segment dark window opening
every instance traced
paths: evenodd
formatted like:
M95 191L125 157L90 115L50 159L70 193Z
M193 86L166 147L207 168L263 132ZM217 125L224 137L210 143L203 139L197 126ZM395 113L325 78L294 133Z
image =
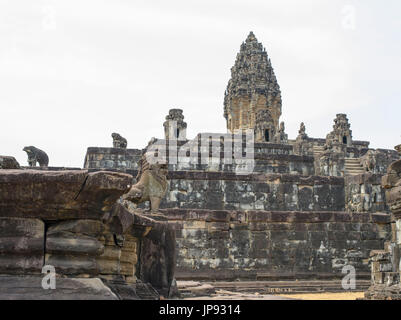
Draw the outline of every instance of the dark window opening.
M180 131L177 127L176 132L176 137L179 138L179 135Z
M269 139L269 130L266 129L264 133L265 138L265 142L266 140L267 142L271 139Z
M347 144L347 138L345 135L343 138L343 144Z

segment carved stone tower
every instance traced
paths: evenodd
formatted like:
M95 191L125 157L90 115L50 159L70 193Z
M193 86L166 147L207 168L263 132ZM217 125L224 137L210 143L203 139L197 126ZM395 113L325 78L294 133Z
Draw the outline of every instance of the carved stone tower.
M333 131L327 135L326 140L326 145L331 146L334 144L341 144L349 147L352 146L352 132L350 129L350 125L347 117L346 114L337 114L335 119L334 120Z
M231 70L231 79L229 80L224 99L224 115L226 119L228 131L232 132L239 129L256 129L256 116L259 110L268 110L269 114L270 124L274 131L278 131L282 105L281 92L269 58L266 51L251 31L246 40L241 46L234 65ZM276 132L269 132L269 137L273 137ZM258 135L259 139L261 138L261 131ZM267 112L264 117L266 121ZM268 132L266 130L263 135ZM263 118L262 114L259 115ZM264 126L267 126L265 122Z
M168 114L165 119L167 119L166 120L163 125L164 126L165 134L165 138L167 139L186 140L186 133L187 123L183 121L184 118L182 109L170 109Z

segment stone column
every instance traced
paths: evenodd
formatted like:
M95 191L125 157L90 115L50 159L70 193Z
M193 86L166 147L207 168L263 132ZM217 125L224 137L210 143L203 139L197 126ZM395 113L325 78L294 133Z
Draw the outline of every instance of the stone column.
M165 139L168 140L170 139L182 141L182 140L186 140L186 135L187 123L183 121L184 117L183 114L183 110L179 109L171 109L170 108L169 113L166 117L166 120L163 125L165 130Z

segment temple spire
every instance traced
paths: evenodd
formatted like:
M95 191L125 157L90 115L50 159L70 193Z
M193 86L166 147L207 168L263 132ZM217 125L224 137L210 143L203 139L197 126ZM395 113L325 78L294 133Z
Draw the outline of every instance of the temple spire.
M227 121L227 129L231 132L237 129L256 129L256 114L261 110L267 110L269 115L270 129L272 132L264 136L274 136L275 132L279 126L279 119L281 115L281 92L271 62L263 45L259 43L252 30L242 44L234 65L231 69L231 78L228 83L224 100L224 115Z

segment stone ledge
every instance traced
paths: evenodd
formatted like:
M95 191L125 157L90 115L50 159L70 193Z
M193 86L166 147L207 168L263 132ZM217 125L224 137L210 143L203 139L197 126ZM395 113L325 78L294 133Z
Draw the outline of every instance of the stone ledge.
M52 290L44 290L41 285L43 277L43 275L35 276L2 276L0 278L0 300L11 300L118 300L119 298L113 293L111 289L104 284L99 278L56 278L56 289Z
M300 211L256 211L252 210L246 211L215 210L199 209L161 209L160 212L167 216L170 221L178 220L179 221L186 221L197 220L211 222L243 222L258 222L275 223L279 222L288 223L313 223L334 222L357 223L372 223L387 224L391 223L391 215L386 213L374 213L352 214L347 212L323 211L308 212Z
M347 176L346 179L348 183L360 185L365 183L377 185L381 185L383 176L384 175L380 174L367 173L369 172L361 174L352 176Z
M88 147L87 150L87 155L95 153L96 155L97 153L104 154L128 154L126 153L137 155L141 155L142 150L138 149L128 149L118 148L98 147Z
M214 172L192 171L174 171L168 173L168 180L176 179L195 180L221 180L244 181L267 182L274 182L279 183L290 182L305 185L327 184L332 185L344 185L344 177L312 176L314 175L306 176L295 174L262 174L260 173L244 175L240 175L230 172Z
M250 270L216 269L212 272L205 270L192 270L185 268L178 267L176 271L176 278L179 280L195 280L230 281L241 279L241 282L247 280L256 281L281 281L299 279L305 280L309 279L314 281L319 280L328 280L337 279L341 285L341 280L344 276L340 270L336 273L326 273L322 272L316 273L290 272L261 272L257 270ZM367 272L358 272L358 280L366 280L370 279L370 274ZM366 285L362 288L365 289Z
M102 171L90 173L86 170L71 170L55 171L33 170L0 170L0 217L9 217L39 218L44 220L79 219L101 219L103 213L111 209L111 207L120 196L128 190L128 186L132 183L132 176L127 174Z
M70 171L75 170L73 171L78 171L82 170L82 168L74 167L53 167L55 166L44 167L36 166L38 167L22 166L21 169L25 170L29 170L46 171Z

